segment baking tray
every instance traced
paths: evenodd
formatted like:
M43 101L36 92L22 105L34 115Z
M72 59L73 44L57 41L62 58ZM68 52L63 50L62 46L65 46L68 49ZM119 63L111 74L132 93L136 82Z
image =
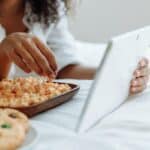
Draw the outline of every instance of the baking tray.
M12 107L10 108L18 110L20 111L27 115L27 116L31 118L32 117L33 117L42 112L49 110L58 106L70 100L71 100L72 97L77 93L80 88L78 85L74 84L64 83L60 82L56 82L54 83L64 84L68 84L71 88L71 90L61 95L55 97L51 99L49 99L41 103L37 104L27 107Z

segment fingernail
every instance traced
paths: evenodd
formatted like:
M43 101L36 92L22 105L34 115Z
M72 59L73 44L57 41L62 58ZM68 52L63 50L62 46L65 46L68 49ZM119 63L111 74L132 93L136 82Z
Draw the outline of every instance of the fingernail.
M140 76L140 71L136 71L136 75L139 76Z
M137 81L133 81L133 85L137 85Z
M52 75L49 75L48 78L52 80L54 80L56 77Z
M48 71L47 74L48 76L55 77L55 74L50 71Z

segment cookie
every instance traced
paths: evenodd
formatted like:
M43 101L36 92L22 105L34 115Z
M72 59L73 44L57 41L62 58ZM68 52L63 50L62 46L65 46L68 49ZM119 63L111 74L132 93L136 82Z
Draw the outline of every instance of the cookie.
M3 115L15 121L17 122L15 123L21 124L24 128L26 132L28 131L29 127L29 121L26 115L16 110L12 109L0 109Z
M17 122L5 116L1 116L0 119L0 150L15 150L21 146L25 139L25 132L23 126L19 124L17 124Z

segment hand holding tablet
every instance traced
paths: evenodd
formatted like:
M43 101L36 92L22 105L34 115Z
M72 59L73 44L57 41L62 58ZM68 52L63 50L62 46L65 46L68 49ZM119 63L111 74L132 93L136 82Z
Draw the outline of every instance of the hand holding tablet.
M108 44L107 49L97 71L96 77L92 87L88 96L87 103L86 103L78 125L77 129L79 132L83 132L90 128L94 127L94 125L104 118L107 115L116 109L123 103L124 103L128 96L129 91L131 90L130 87L130 83L133 76L134 70L138 67L137 65L139 61L143 58L144 55L145 57L150 46L150 27L147 27L142 29L132 32L113 38ZM139 88L139 90L143 90L141 89Z

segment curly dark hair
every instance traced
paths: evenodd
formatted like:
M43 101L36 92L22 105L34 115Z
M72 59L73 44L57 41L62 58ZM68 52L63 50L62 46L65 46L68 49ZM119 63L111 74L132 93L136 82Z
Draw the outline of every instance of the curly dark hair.
M49 24L49 22L53 23L58 21L59 19L59 14L58 9L60 5L60 1L61 1L63 2L65 7L64 8L65 15L67 13L70 8L71 0L59 0L59 1L57 0L24 0L25 4L27 2L30 4L32 11L33 14L37 16L39 22L40 21L44 21L45 24Z

